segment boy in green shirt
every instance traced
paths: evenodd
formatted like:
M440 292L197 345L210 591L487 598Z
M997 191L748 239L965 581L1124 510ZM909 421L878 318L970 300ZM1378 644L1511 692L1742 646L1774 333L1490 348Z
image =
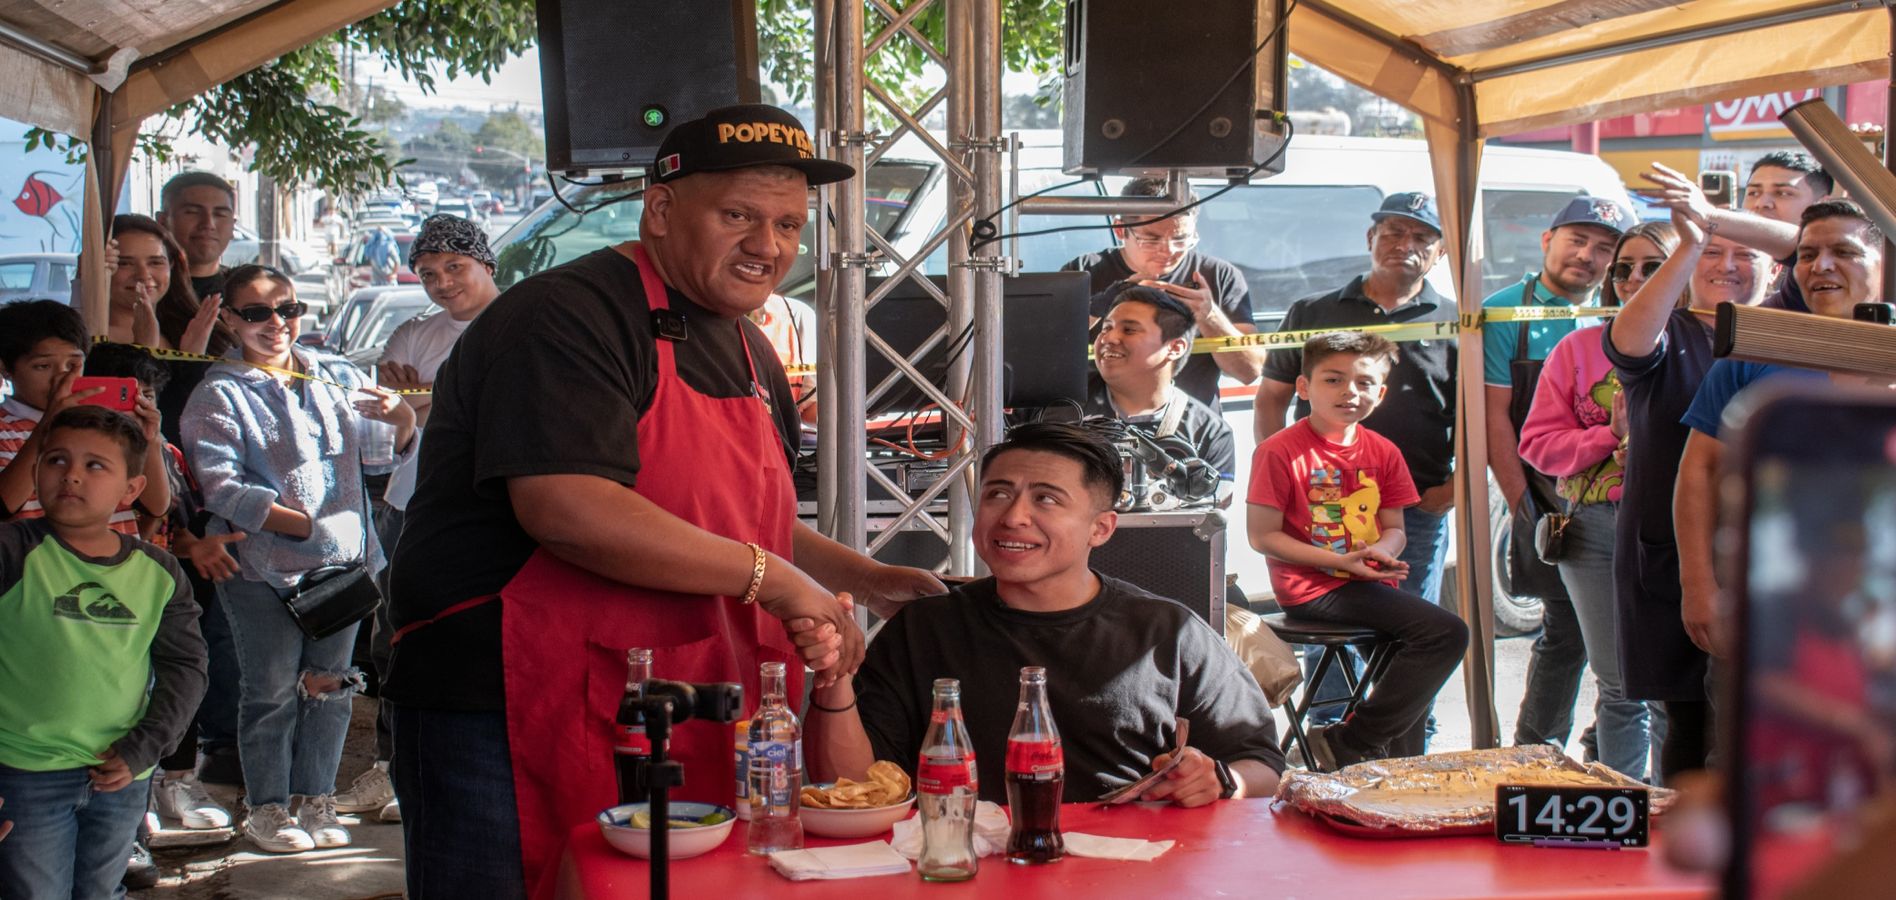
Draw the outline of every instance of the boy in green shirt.
M199 609L175 558L150 544L109 528L113 511L143 491L148 438L133 419L99 406L77 406L60 412L45 426L38 450L35 486L45 517L0 525L0 795L14 830L0 845L0 898L117 897L137 828L147 808L149 771L189 724L206 686L206 648L197 624Z

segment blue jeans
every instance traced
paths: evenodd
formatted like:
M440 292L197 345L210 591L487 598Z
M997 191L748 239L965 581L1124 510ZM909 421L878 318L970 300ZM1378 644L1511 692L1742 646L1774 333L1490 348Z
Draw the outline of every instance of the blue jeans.
M1621 681L1613 567L1617 503L1596 503L1579 507L1566 531L1566 557L1557 564L1576 613L1588 663L1599 686L1595 710L1598 761L1634 779L1645 779L1649 766L1653 718L1646 702L1627 699Z
M1400 588L1439 606L1441 602L1441 585L1447 547L1448 516L1425 513L1413 506L1403 509L1406 544L1398 559L1410 566L1410 575L1400 584ZM1437 730L1430 701L1430 710L1415 733L1399 738L1389 749L1394 756L1410 756L1426 754L1428 742ZM1317 689L1317 702L1342 699L1348 696L1347 686L1339 667L1334 664ZM1308 724L1331 724L1340 718L1344 705L1337 703L1329 706L1313 708L1307 720ZM1306 680L1313 676L1321 648L1307 647L1302 661ZM1345 648L1343 657L1356 677L1361 677L1364 663L1362 657L1352 648Z
M0 798L5 800L0 819L13 821L13 832L0 842L0 896L12 900L88 900L125 897L122 881L135 836L147 807L150 790L149 779L140 779L115 792L94 792L86 768L33 773L0 765Z
M217 586L221 603L230 625L242 674L239 715L239 745L248 808L287 803L292 795L317 796L332 793L351 716L351 701L362 675L349 664L357 626L350 626L319 641L305 637L281 602L284 595L268 584L236 577ZM303 677L334 677L342 683L338 689L312 695Z
M407 889L410 900L473 897L498 899L526 897L510 752L504 713L423 709L384 701L393 711L394 755L389 769L401 808L406 854Z

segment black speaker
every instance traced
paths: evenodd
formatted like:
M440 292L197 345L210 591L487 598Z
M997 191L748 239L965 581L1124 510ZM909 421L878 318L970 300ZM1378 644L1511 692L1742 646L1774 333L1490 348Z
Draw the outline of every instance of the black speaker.
M1208 178L1241 175L1268 158L1282 145L1282 131L1267 112L1282 109L1286 99L1286 38L1280 31L1266 44L1283 17L1283 0L1191 0L1190 6L1162 9L1148 0L1067 0L1063 96L1064 168L1070 174L1159 174L1173 169ZM1282 172L1281 156L1269 170Z
M723 105L758 102L760 94L754 0L537 0L548 170L558 172L619 171L650 166L660 141L674 122L692 119Z

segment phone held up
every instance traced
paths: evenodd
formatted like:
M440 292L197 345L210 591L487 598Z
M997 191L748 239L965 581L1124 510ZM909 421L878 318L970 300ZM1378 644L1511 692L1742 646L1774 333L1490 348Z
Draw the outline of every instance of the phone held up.
M1727 170L1706 170L1699 174L1700 188L1712 205L1724 209L1738 208L1738 184L1736 172Z
M1879 896L1895 878L1896 808L1896 392L1807 382L1789 385L1762 385L1744 402L1721 512L1721 545L1736 547L1719 578L1735 601L1737 631L1730 660L1719 660L1726 679L1721 722L1731 843L1725 878L1725 897L1773 897L1814 889L1824 896Z
M97 393L78 402L88 405L95 405L127 413L133 412L139 393L139 387L136 379L125 377L110 377L82 376L74 379L71 390L75 395L96 388L102 389Z

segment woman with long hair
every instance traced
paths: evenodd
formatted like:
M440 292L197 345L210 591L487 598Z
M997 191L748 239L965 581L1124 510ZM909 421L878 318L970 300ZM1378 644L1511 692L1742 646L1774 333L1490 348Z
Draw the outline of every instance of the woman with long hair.
M1557 491L1565 503L1564 551L1554 560L1577 613L1588 662L1599 686L1594 729L1599 761L1631 778L1644 779L1649 769L1651 716L1646 702L1627 699L1621 681L1613 573L1616 518L1622 493L1623 451L1630 430L1618 377L1603 348L1603 324L1577 330L1560 341L1547 358L1530 413L1521 429L1520 452L1523 461L1558 479ZM1617 307L1623 297L1632 297L1678 247L1678 234L1671 224L1648 221L1627 230L1617 244L1602 302Z
M304 634L283 603L317 568L361 566L371 578L386 565L369 513L365 475L389 472L414 449L414 409L376 386L348 361L295 344L305 305L297 301L291 279L271 268L249 264L230 271L225 284L222 317L237 337L239 354L216 365L191 397L185 420L186 453L198 476L206 508L217 517L209 531L246 536L233 544L238 571L215 586L241 670L238 737L248 813L243 832L262 850L281 853L347 845L352 839L335 814L334 782L350 720L351 698L363 679L351 663L356 624L317 640ZM394 425L395 460L365 461L364 419ZM293 798L301 798L294 818L289 810Z
M112 238L117 244L117 264L111 276L108 331L111 341L221 355L233 345L230 332L217 322L218 299L201 304L193 291L183 249L165 227L145 215L121 214L113 218Z

